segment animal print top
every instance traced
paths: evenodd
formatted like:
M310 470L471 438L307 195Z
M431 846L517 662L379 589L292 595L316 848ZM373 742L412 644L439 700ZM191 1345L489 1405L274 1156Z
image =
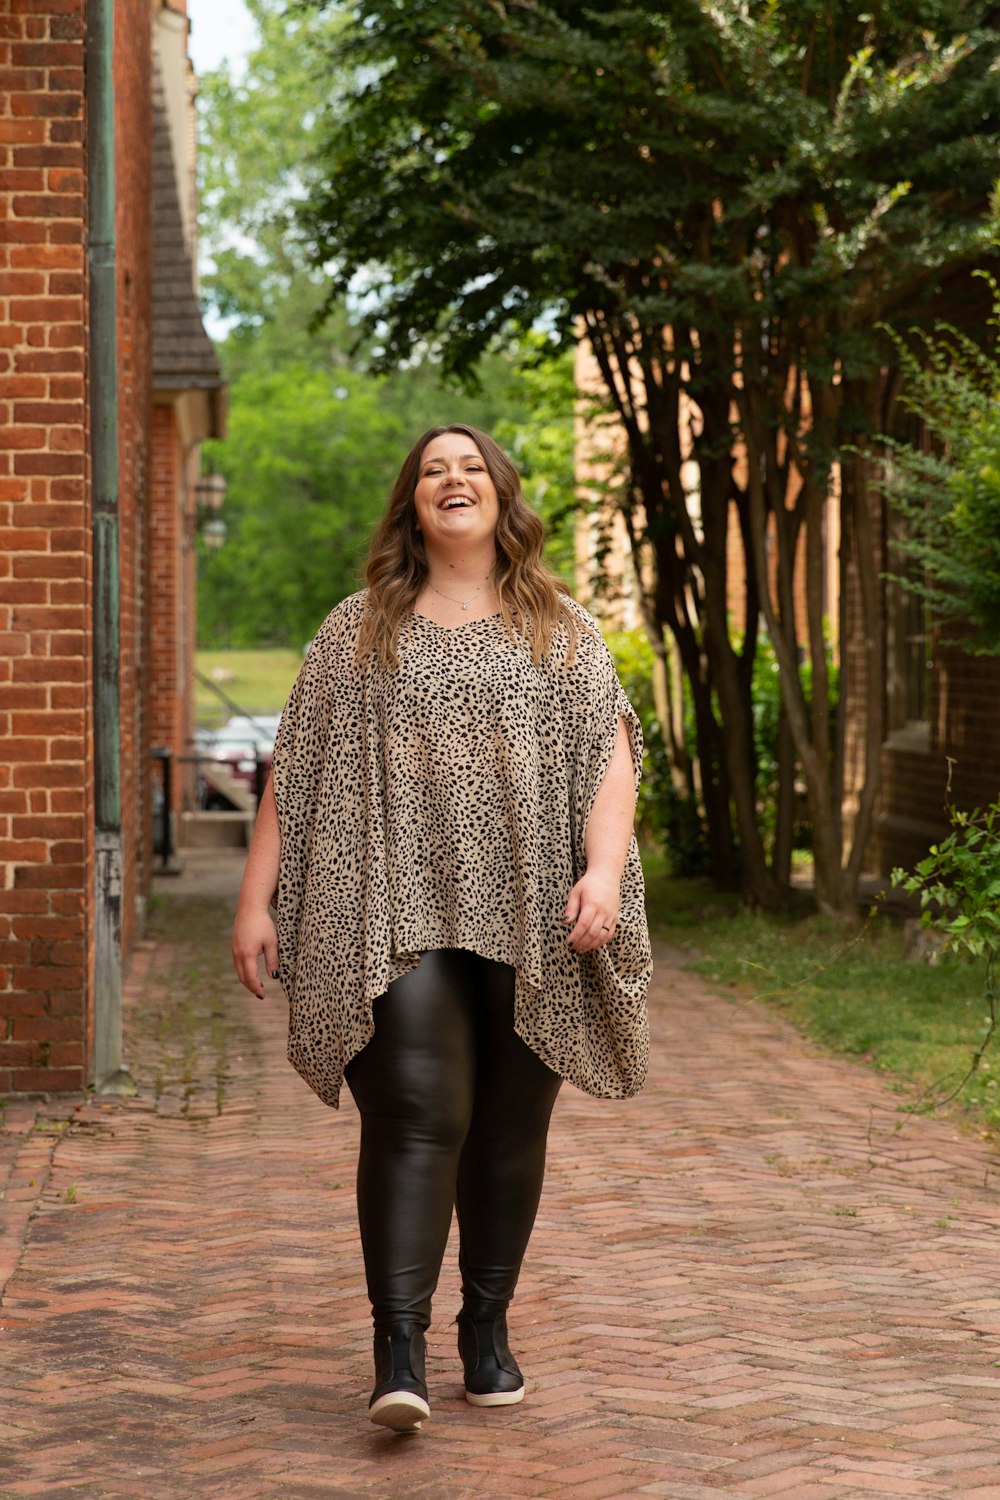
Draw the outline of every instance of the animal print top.
M372 1003L392 981L417 965L422 950L463 947L515 968L515 1030L549 1067L591 1095L625 1098L642 1088L649 1054L645 998L651 971L641 869L634 837L623 877L619 923L609 944L583 955L569 949L561 919L570 889L585 869L584 834L588 814L612 754L620 715L626 720L638 784L642 731L591 616L570 600L581 630L574 661L563 668L567 633L561 629L549 659L536 668L527 645L509 639L499 615L448 629L415 614L401 632L398 670L354 661L366 596L364 590L338 604L320 629L285 708L274 753L273 783L282 839L277 908L281 978L290 1002L289 1059L321 1099L336 1108L346 1064L373 1035Z

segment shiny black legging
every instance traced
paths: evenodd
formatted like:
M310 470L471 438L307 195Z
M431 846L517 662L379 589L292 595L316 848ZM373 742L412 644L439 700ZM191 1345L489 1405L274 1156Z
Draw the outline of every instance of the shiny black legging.
M375 1034L347 1068L347 1081L363 1119L357 1186L362 1247L376 1334L402 1321L426 1328L449 1232L453 1206L457 1206L463 1298L466 1303L506 1306L513 1294L537 1210L543 1182L547 1128L561 1080L514 1034L514 970L461 949L425 951L417 968L391 984L374 1005Z

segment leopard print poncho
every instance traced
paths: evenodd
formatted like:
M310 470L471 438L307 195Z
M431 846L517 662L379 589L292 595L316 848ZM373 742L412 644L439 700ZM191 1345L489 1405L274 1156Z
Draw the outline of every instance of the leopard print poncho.
M585 868L583 830L612 752L620 715L626 720L638 784L642 731L591 616L570 601L581 628L575 659L565 668L565 634L537 669L526 646L508 638L499 615L448 629L415 614L401 633L397 671L354 661L366 596L364 590L337 605L318 632L284 711L274 754L273 783L281 834L277 911L281 978L290 1002L289 1059L320 1099L337 1108L344 1068L373 1035L372 1003L394 980L417 965L422 950L462 947L515 968L515 1031L548 1066L588 1094L626 1098L642 1088L649 1054L645 996L652 970L638 849L632 839L622 883L620 919L612 941L582 956L569 949L561 920L569 891Z

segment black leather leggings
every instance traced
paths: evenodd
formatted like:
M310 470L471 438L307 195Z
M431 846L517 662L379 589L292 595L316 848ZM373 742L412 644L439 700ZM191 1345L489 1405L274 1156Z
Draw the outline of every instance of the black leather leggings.
M424 952L417 968L393 983L374 1005L375 1035L349 1065L345 1076L363 1118L357 1188L363 1254L376 1334L402 1321L427 1326L455 1205L460 1233L460 1265L464 1301L505 1307L512 1296L534 1222L543 1183L548 1122L561 1082L513 1031L514 970L461 949Z

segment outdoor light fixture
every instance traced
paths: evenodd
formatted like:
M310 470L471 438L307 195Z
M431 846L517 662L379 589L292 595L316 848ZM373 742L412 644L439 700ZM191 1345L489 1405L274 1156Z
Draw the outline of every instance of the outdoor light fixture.
M197 505L203 510L211 512L218 512L223 506L227 492L227 482L222 474L210 473L200 477L195 484L195 496Z
M198 509L206 516L200 528L201 538L206 547L216 551L223 546L226 540L227 528L219 514L224 504L227 492L227 484L223 475L216 473L210 473L200 477L194 487L195 498Z
M226 523L219 517L211 517L203 523L201 530L201 536L205 545L214 550L221 548L226 541L227 531Z

